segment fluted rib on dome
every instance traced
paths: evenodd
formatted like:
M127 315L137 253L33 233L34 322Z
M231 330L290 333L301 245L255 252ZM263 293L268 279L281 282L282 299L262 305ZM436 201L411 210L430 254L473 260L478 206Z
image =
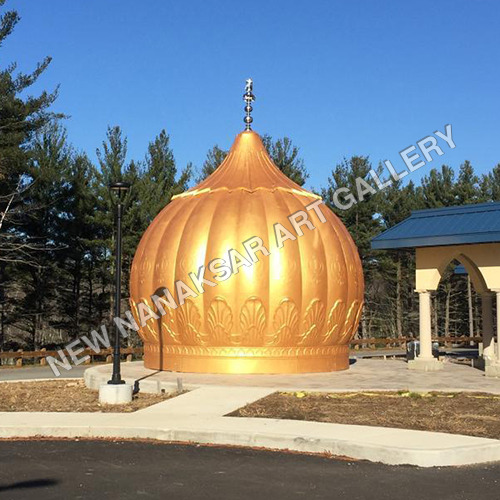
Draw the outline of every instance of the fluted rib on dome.
M221 190L225 191L242 190L252 192L260 190L272 191L277 190L282 190L308 197L316 198L320 197L303 189L283 174L270 158L259 135L253 131L244 131L237 136L226 158L214 173L195 187L173 198L197 195Z

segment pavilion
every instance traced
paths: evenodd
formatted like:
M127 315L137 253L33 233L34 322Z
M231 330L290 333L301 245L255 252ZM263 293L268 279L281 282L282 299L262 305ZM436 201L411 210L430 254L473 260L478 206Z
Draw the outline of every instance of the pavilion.
M500 201L480 204L414 211L410 217L372 239L372 248L377 250L416 249L416 291L419 295L419 319L420 355L413 361L409 361L409 368L430 371L439 370L444 366L432 356L431 321L431 293L437 289L446 267L455 259L464 266L476 291L481 295L482 311L483 356L485 363L486 376L500 376ZM496 333L497 339L495 348L493 313L493 300L496 296Z

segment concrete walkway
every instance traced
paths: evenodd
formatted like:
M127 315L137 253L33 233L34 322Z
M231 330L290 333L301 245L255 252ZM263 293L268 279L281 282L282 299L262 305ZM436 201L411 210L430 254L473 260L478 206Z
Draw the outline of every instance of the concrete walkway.
M446 362L444 369L438 372L408 371L406 362L402 360L360 359L350 365L349 370L339 372L308 374L276 375L229 375L159 372L144 368L142 361L122 364L122 377L131 383L138 381L141 391L155 393L163 390L170 391L177 388L178 379L182 380L183 388L190 389L206 386L241 387L266 387L278 390L336 391L334 392L368 390L409 390L418 392L431 391L464 391L485 392L500 394L500 378L485 378L484 372L469 366ZM112 368L110 364L91 367L85 373L85 382L89 388L98 389L101 384L109 381ZM62 371L61 376L67 376L67 372Z
M347 371L321 374L276 375L241 375L183 374L146 370L141 362L122 363L122 375L129 383L137 383L142 392L176 391L179 385L191 392L133 413L0 413L0 437L34 437L143 438L171 441L272 448L318 453L328 453L394 465L409 464L427 467L474 464L500 460L500 440L410 430L286 420L226 417L228 413L278 390L346 391L369 390L456 391L478 391L500 394L500 379L485 378L483 372L466 366L448 363L441 372L426 372L409 371L405 362L400 360L361 359L356 361ZM84 374L86 385L94 390L110 378L111 364L89 367ZM61 373L64 378L72 371Z
M0 413L0 438L24 437L109 438L144 438L175 442L188 442L257 447L318 453L327 453L394 465L409 464L425 467L474 464L500 460L500 440L410 430L287 420L228 417L224 415L244 405L274 392L274 388L206 386L133 413Z

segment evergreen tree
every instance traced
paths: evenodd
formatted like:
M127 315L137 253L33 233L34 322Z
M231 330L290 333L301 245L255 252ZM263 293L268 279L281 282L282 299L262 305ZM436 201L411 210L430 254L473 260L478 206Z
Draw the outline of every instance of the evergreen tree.
M18 238L18 218L23 210L22 195L29 185L26 178L28 174L29 145L35 134L43 128L50 120L62 116L53 114L49 109L57 97L57 89L51 93L44 91L37 96L26 95L27 91L38 79L50 64L51 58L47 56L30 74L16 73L17 65L13 63L0 70L0 262L16 261L23 258L18 251L21 244ZM13 31L20 18L15 10L4 12L0 18L0 49L5 40ZM0 0L0 8L5 4L5 0ZM0 274L5 271L5 265L0 270Z
M198 184L199 183L213 173L219 166L223 161L227 155L228 151L222 149L217 145L216 145L206 153L207 155L203 165L202 170L199 176L196 180Z
M23 274L23 288L24 294L20 309L21 318L30 335L30 347L36 349L44 339L41 334L50 334L51 330L58 327L57 319L51 320L51 310L57 309L58 297L58 280L61 270L58 264L61 260L61 252L68 249L61 240L62 228L65 219L64 202L67 187L62 181L67 175L71 151L66 142L66 132L56 123L51 123L36 137L30 158L29 175L30 187L23 199L25 208L22 219L24 263L20 270Z
M475 174L474 169L469 161L465 161L460 167L458 178L455 187L455 197L456 203L460 205L481 202L481 193L479 187L479 179Z
M428 176L423 177L420 191L424 204L424 208L435 208L447 206L458 205L454 190L455 180L455 176L452 168L444 164L439 172L437 169L432 169Z
M135 191L137 190L136 179L137 169L134 163L126 164L127 150L127 138L122 136L122 132L120 126L115 126L107 128L106 140L102 142L101 149L96 149L96 155L99 163L98 178L98 194L97 205L93 222L101 228L105 236L100 242L103 259L100 263L98 275L102 285L102 292L99 299L100 307L107 307L107 315L110 323L113 317L113 285L114 263L114 226L116 198L110 187L114 182L129 182L134 185L133 189L129 190L123 201L126 208L122 225L124 256L128 255L130 247L130 239L135 237L129 230L135 214L133 209L129 211L130 204L129 200L136 197ZM123 284L127 287L128 283L125 278Z
M103 243L108 237L102 225L98 223L93 215L98 207L98 178L96 169L84 153L72 153L65 181L67 188L64 200L61 237L66 247L62 260L61 265L65 272L65 279L60 288L63 295L63 321L64 327L72 337L98 325L99 321L103 316L99 312L99 305L96 297L99 287L95 274L97 269L106 261L106 255L103 249Z
M266 133L262 138L263 143L272 160L278 168L294 182L301 186L304 185L309 175L305 168L303 159L299 157L299 148L293 144L292 140L286 136L275 141Z
M124 180L124 169L127 152L127 139L122 137L122 132L119 126L108 127L105 140L102 144L102 150L97 148L96 153L99 163L103 187L104 186L109 189L111 183L119 182Z
M25 207L22 199L29 187L29 146L35 134L39 131L52 119L61 115L56 115L49 110L57 96L57 89L51 93L43 91L37 96L27 94L30 88L48 67L51 59L47 57L37 65L33 72L27 74L16 71L16 62L0 69L0 350L4 345L6 328L15 321L14 313L18 311L17 304L13 296L20 280L16 266L29 259L34 247L27 247L23 237L21 221L25 214ZM6 10L0 17L0 48L20 20L16 10ZM0 0L0 7L4 6L6 0ZM38 246L38 242L31 242L31 245Z
M158 136L148 145L148 152L145 159L145 167L140 188L141 204L141 209L143 213L143 228L145 229L156 216L170 201L173 195L178 194L187 189L191 174L192 168L190 164L183 170L177 179L177 168L173 152L169 145L170 139L165 130L162 130Z
M483 201L500 201L500 162L488 174L483 174L480 183L480 187L481 197Z
M174 156L169 144L170 140L168 135L164 130L149 144L144 163L127 160L127 140L117 126L108 128L106 140L97 152L100 168L98 175L99 186L98 209L96 213L95 222L106 236L101 240L104 248L103 254L107 256L101 264L101 278L108 293L107 299L102 301L108 304L110 318L112 314L112 282L114 259L114 241L113 234L116 197L108 188L112 182L123 181L130 183L131 187L124 199L123 236L123 294L127 298L131 263L141 237L158 212L168 204L172 196L186 190L191 174L191 165L188 165L178 176Z
M178 175L174 154L170 146L170 139L166 131L162 130L148 146L148 151L142 165L131 162L125 173L125 177L132 185L127 202L125 217L125 226L128 232L128 236L124 246L124 267L128 274L128 268L140 240L144 232L156 216L170 201L173 196L182 192L187 189L192 167L189 163Z
M339 217L349 230L360 252L364 266L368 266L373 256L371 249L371 240L380 230L380 220L376 216L379 212L380 194L375 188L373 180L369 174L372 167L368 157L355 156L337 165L328 179L328 187L323 189L322 196L326 203ZM346 188L357 200L345 211L334 204L334 192L340 188ZM362 200L358 198L358 178L362 179L369 185L375 193L368 192L364 195Z

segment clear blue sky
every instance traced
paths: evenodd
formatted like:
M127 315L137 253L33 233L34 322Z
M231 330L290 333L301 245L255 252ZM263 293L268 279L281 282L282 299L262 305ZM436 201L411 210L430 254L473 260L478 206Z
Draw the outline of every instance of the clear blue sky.
M95 150L103 140L107 125L121 125L129 140L129 158L142 159L149 141L164 127L169 133L179 167L191 161L200 168L208 149L216 143L227 149L243 126L243 80L251 76L255 83L254 130L276 136L288 135L299 146L311 176L308 186L324 186L333 166L344 157L356 154L369 155L374 163L389 158L397 168L403 166L398 151L451 122L457 148L407 178L416 178L444 162L456 167L468 158L479 172L486 172L500 161L500 63L500 1L478 1L276 1L58 0L8 0L5 7L16 8L23 19L1 50L1 65L17 60L20 70L29 71L47 54L54 60L34 90L60 85L60 96L54 109L72 116L66 122L71 142L95 159Z

